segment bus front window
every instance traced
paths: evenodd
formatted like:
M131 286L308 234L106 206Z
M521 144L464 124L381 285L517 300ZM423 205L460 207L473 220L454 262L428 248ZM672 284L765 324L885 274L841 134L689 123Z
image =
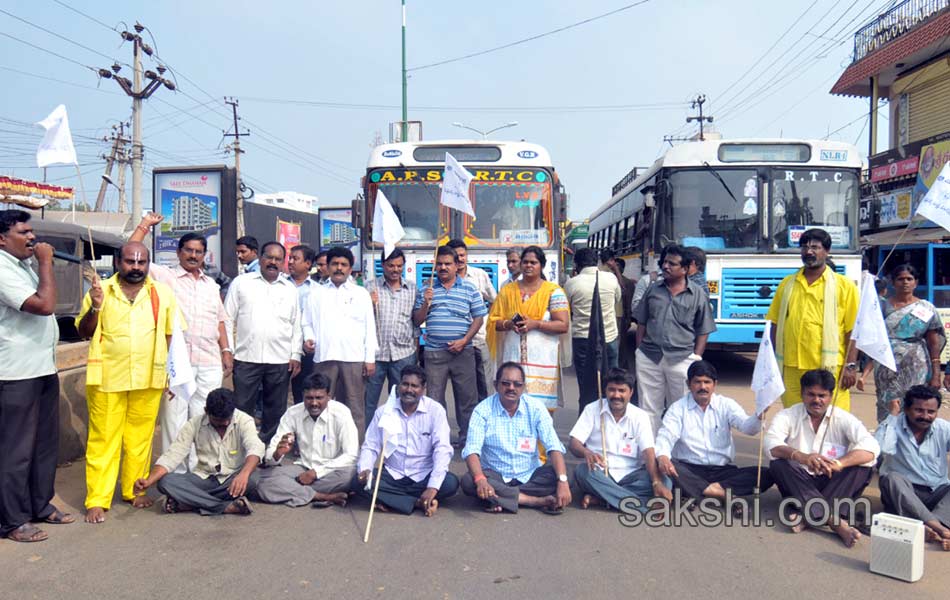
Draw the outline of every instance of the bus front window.
M703 170L684 170L671 173L668 180L672 201L668 206L668 210L658 216L663 244L673 242L685 246L697 246L707 251L756 250L758 226L758 188L755 170L718 169L714 173L711 168Z
M773 244L776 249L798 249L798 239L805 230L812 228L822 228L832 236L832 248L853 249L856 235L852 214L858 202L859 188L857 174L852 171L829 169L783 168L772 170L771 218Z
M439 205L440 189L438 183L407 182L403 183L383 184L379 186L392 206L405 231L405 237L400 241L400 245L434 246L441 231L439 220L440 214ZM372 211L367 217L372 218Z
M552 238L550 210L551 188L549 183L523 182L504 183L496 182L474 182L473 202L476 216L467 232L468 237L477 239L480 244L505 246L518 245L538 245L544 247L550 245Z

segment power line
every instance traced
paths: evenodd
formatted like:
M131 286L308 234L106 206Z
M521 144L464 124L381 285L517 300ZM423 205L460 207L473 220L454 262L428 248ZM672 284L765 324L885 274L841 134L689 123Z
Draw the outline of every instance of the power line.
M0 13L4 14L23 23L47 33L67 42L110 60L116 61L114 57L105 54L95 49L80 43L72 39L20 17L0 8Z
M107 29L117 32L119 31L116 27L108 25L102 21L99 20L60 0L53 0L53 1L67 9L93 22L98 24Z
M95 91L106 94L114 95L118 95L118 93L99 88L64 80L36 74L4 66L0 66L0 70L12 72L25 76L59 83L76 87Z
M644 4L651 0L641 0L638 2L632 3L614 10L546 32L496 47L462 56L406 69L407 72L417 71L447 64L487 54L539 39L574 28L608 17Z
M488 107L466 106L430 106L422 105L413 107L415 111L472 112L537 112L541 113L552 112L558 113L565 112L595 112L653 110L665 110L682 108L688 105L688 102L656 102L640 104L593 105L537 106L506 106ZM401 108L398 105L350 103L338 102L256 97L243 97L247 101L276 104L305 106L312 107L366 110L380 110L387 111Z
M7 37L21 43L69 62L97 73L97 70L90 66L81 63L73 59L57 53L27 41L21 39L0 30L0 35Z

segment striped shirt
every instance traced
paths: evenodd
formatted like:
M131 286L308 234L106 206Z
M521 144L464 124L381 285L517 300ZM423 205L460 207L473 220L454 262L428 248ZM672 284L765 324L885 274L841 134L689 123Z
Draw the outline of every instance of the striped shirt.
M553 451L564 453L564 449L554 429L551 415L542 403L522 395L515 413L512 417L502 405L497 393L480 402L473 411L469 424L466 444L462 452L463 460L473 454L479 455L482 467L493 470L500 474L507 483L514 479L524 483L530 479L535 470L542 465L538 452L537 443L541 442L549 453Z
M416 340L419 330L413 325L412 316L418 291L401 278L399 288L394 290L382 279L374 279L366 283L366 288L370 293L377 292L378 302L375 307L379 329L379 348L376 354L376 360L385 362L398 361L416 352Z
M456 278L451 288L445 288L439 279L433 281L433 299L430 305L426 320L426 332L425 336L426 350L445 350L450 343L464 337L475 318L487 316L487 309L480 293L471 282ZM424 288L420 288L416 298L414 309L422 308L424 300ZM466 347L473 346L471 340Z
M221 352L219 340L219 323L228 321L220 295L220 286L213 280L201 271L197 278L179 265L171 267L151 263L149 273L152 278L171 287L187 325L184 335L192 366L221 367Z

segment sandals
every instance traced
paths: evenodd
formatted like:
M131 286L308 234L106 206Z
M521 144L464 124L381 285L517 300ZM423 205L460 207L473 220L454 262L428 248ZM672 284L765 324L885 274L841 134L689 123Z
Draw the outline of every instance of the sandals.
M239 512L238 514L246 516L253 513L253 509L250 503L245 496L241 496L234 500L233 504L237 506Z
M53 513L44 518L40 519L42 522L50 524L73 524L77 519L72 515L68 513L64 513L58 509L54 509Z
M555 516L564 514L564 509L560 507L545 506L540 509L543 514Z
M10 532L6 537L14 541L27 543L38 542L48 539L48 534L31 523L25 523Z

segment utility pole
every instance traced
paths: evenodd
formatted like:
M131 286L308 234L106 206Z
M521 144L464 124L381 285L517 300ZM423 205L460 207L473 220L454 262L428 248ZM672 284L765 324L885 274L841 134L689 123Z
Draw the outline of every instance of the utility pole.
M240 156L244 152L240 147L240 137L249 136L250 132L246 131L242 134L239 130L237 108L239 103L237 99L225 97L224 102L232 107L233 115L233 133L223 132L225 137L230 136L234 136L234 141L229 147L234 153L235 161L236 189L237 237L239 238L245 235L244 204L244 199L241 182L240 171Z
M406 0L401 0L402 10L402 101L402 128L401 142L408 142L408 119L407 96L407 78L406 55Z
M118 159L119 154L128 140L124 138L124 133L125 123L121 122L117 125L113 125L111 138L104 138L103 141L113 140L113 145L110 154L102 157L106 160L106 167L104 175L101 182L94 210L98 212L103 209L104 201L112 173L113 165Z
M698 109L698 116L687 117L685 122L689 123L693 121L698 121L700 130L700 141L704 141L704 122L713 123L713 116L703 116L703 105L706 101L706 98L704 94L700 94L692 101L691 106L694 109Z
M128 222L130 226L142 213L142 168L143 154L142 131L142 101L148 98L162 85L173 91L177 88L173 82L163 77L166 68L159 64L155 71L148 70L143 73L142 52L151 57L155 51L143 40L141 34L146 28L137 21L133 28L136 32L123 31L119 34L123 40L133 43L133 81L118 75L122 67L117 63L112 65L110 70L101 68L97 71L100 77L115 80L126 94L133 99L131 164L133 183L131 213L135 217ZM150 81L143 88L143 76Z
M126 178L126 166L129 161L128 151L123 146L119 151L117 158L119 165L118 182L117 186L119 195L118 202L118 213L127 213L126 196L126 188L125 184Z

